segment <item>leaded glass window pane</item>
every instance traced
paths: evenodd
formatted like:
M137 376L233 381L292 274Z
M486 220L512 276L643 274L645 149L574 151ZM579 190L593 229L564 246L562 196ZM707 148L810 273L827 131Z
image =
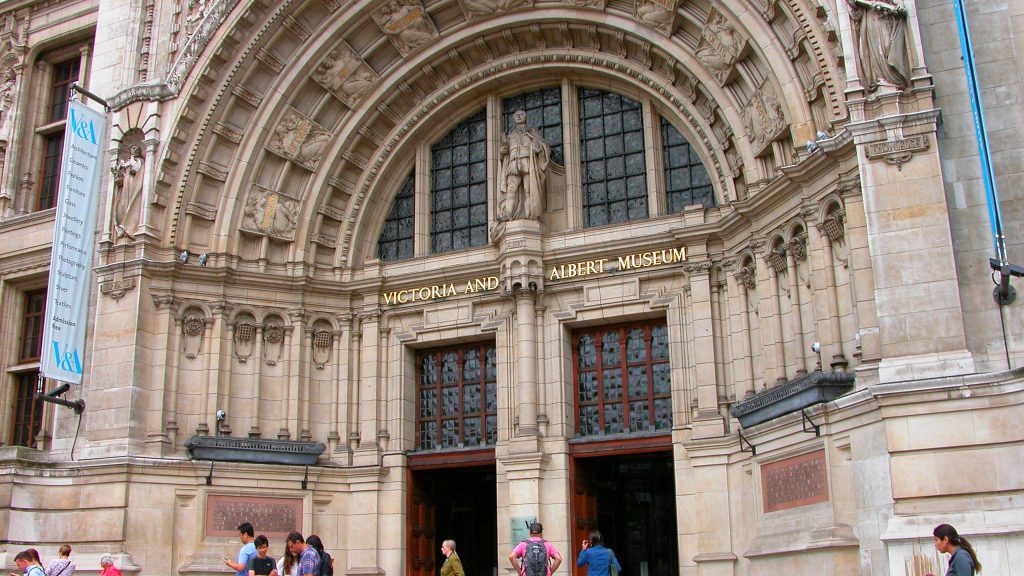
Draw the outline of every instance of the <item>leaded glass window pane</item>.
M646 172L643 144L642 104L617 94L588 88L580 88L578 93L580 117L581 158L583 179L584 218L586 226L597 226L646 218L648 214Z
M389 261L410 258L414 255L415 185L414 173L410 173L408 177L395 197L391 210L385 222L378 241L378 259Z
M472 344L457 347L421 352L417 356L418 405L417 414L418 446L420 450L427 450L495 444L497 437L497 385L496 350L493 344Z
M668 208L668 213L672 214L680 212L690 205L714 206L714 193L708 173L695 151L672 124L661 117L665 176L666 197Z
M576 384L577 432L579 436L644 432L671 429L671 370L668 351L667 325L663 320L650 323L625 325L577 331L573 336L573 352L574 380Z
M528 128L539 130L551 149L551 159L558 164L564 164L563 149L563 136L561 106L561 88L554 87L521 94L504 99L502 108L503 114L503 129L505 133L511 130L515 125L513 116L515 111L520 109L526 112Z
M431 159L431 248L433 253L439 253L487 244L486 139L485 111L480 112L459 124L443 138L432 146Z

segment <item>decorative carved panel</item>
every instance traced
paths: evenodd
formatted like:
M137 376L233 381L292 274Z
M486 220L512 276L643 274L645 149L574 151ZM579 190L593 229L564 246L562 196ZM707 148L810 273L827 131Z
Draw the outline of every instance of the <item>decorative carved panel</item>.
M405 57L438 37L438 33L420 0L386 0L372 16L375 22L388 37L396 48Z
M332 134L326 129L294 109L289 107L286 111L283 118L275 128L268 144L268 149L272 152L293 161L310 170L315 170L331 138Z
M636 20L649 26L659 31L667 36L671 36L674 29L676 16L677 4L677 0L636 0L634 11L634 16Z
M239 524L248 522L259 528L259 532L271 538L283 539L292 531L302 530L303 500L299 498L272 498L253 496L208 495L206 504L205 537L237 537Z
M251 232L286 240L293 240L301 207L299 200L284 195L257 185L253 185L249 192L243 212L242 229Z
M478 18L490 16L502 12L523 8L533 7L533 0L459 0L459 4L468 21Z
M342 42L329 52L313 73L313 79L330 91L349 108L353 108L380 78L347 43Z

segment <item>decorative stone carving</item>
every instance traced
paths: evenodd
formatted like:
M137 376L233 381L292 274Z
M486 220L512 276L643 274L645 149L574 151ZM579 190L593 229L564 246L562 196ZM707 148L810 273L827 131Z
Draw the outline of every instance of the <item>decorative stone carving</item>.
M315 170L331 138L331 133L326 129L303 115L295 109L288 108L283 118L275 128L267 148L272 152L293 161L310 170Z
M867 158L873 160L881 158L888 164L895 165L901 172L902 164L911 160L915 153L929 149L929 137L923 134L910 136L903 138L866 144L865 150Z
M768 265L778 273L786 272L786 249L784 245L780 245L773 249L768 251L765 256L765 260Z
M895 0L847 0L857 39L857 57L862 85L869 92L875 92L880 86L888 85L902 90L908 86L910 74L909 55L906 38L906 9Z
M489 16L501 12L530 7L533 7L533 0L459 0L460 7L468 20Z
M313 79L333 93L349 108L353 108L380 78L347 43L343 42L329 52L313 73Z
M500 148L501 159L499 169L500 180L498 194L499 203L497 213L497 221L528 220L537 220L543 210L544 186L550 161L550 147L538 130L527 128L525 111L518 110L514 113L515 125L503 138Z
M323 329L319 329L314 332L312 338L312 359L317 369L323 369L329 360L333 342L333 335L329 330Z
M283 346L284 336L284 327L279 320L269 320L263 327L264 351L264 361L269 366L275 366L279 360Z
M387 0L382 5L372 16L374 20L381 29L385 33L402 56L407 56L437 37L438 33L420 0Z
M754 93L743 110L742 115L747 136L756 156L762 151L782 132L786 125L786 121L782 106L770 84L765 83Z
M255 340L256 328L255 324L247 320L237 324L234 331L235 355L240 363L246 363L248 359L252 354L253 344Z
M844 234L844 227L840 216L834 214L830 214L818 225L819 229L826 235L831 242L837 242L843 238Z
M802 261L806 259L807 255L806 242L806 238L800 236L792 238L787 245L788 252L791 253L796 261Z
M184 16L184 25L186 36L191 36L206 15L207 9L207 0L188 0Z
M574 6L583 7L588 7L600 9L604 10L605 6L606 0L563 0L563 3Z
M667 36L671 36L674 28L677 6L676 0L636 0L634 11L634 16L638 21L647 25L661 32Z
M133 277L123 278L124 279L106 281L100 284L100 292L112 298L116 301L125 295L129 291L133 290L136 285L136 279Z
M0 70L0 130L2 130L9 113L13 106L16 94L17 80L17 75L15 71L12 67L8 66Z
M756 288L756 272L749 266L742 266L736 276L738 282L747 289L752 290Z
M205 322L202 317L194 314L188 314L182 322L183 342L185 356L189 359L195 359L201 349L202 339L205 328Z
M698 59L717 81L721 85L725 84L741 50L742 42L735 29L721 13L714 11L710 14L706 25L703 30L700 42L695 53Z
M274 191L255 185L249 192L244 209L242 225L241 229L285 240L293 240L301 206L299 201Z
M112 174L113 195L112 208L113 227L116 239L123 237L134 239L134 235L129 232L139 223L139 215L144 182L144 159L141 145L137 143L137 138L130 138L137 133L131 130L126 138L122 140L117 157L113 159L110 170Z

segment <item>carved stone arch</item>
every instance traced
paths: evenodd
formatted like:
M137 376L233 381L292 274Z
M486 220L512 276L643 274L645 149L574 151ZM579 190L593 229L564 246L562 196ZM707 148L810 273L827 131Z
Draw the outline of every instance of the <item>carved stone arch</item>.
M257 59L272 67L281 63L260 49L270 43L284 15L312 6L312 2L280 2L273 13L266 5L240 5L205 50L212 55L207 68L189 77L182 92L180 109L173 137L187 152L168 146L163 159L172 178L159 186L177 189L178 198L168 222L171 242L181 243L180 220L194 198L185 196L186 191L203 189L188 183L208 177L214 182L220 169L233 181L217 185L222 192L214 206L199 206L195 210L209 215L220 229L230 228L239 216L217 213L242 207L238 197L222 191L231 190L243 192L251 178L251 166L271 129L266 122L249 124L264 127L245 137L219 125L228 106L226 100L252 100L260 118L268 119L295 102L281 99L263 109L264 97L247 92L236 73ZM386 139L372 148L372 158L361 157L361 152L373 138L358 132L370 120L400 112L387 106L415 74L423 73L424 64L491 33L496 34L514 19L518 27L560 25L565 19L564 11L538 7L532 10L448 27L431 45L407 57L376 66L384 81L345 115L333 137L333 144L309 179L289 259L302 260L318 232L312 229L326 191L337 176L339 162L366 163L359 179L347 192L348 202L342 210L335 242L338 247L334 264L348 265L351 261L343 246L349 246L363 205L368 201L366 178L382 171L381 151L390 154L394 141ZM730 95L716 86L694 57L692 48L679 33L667 41L621 14L585 10L574 14L573 27L599 27L613 37L637 40L648 54L663 52L672 62L672 71L646 69L642 57L625 50L630 60L618 60L603 52L598 57L609 62L615 73L632 80L674 107L677 100L690 118L698 118L683 90L677 86L666 87L668 77L677 77L679 65L698 79L689 87L712 92L712 100L729 101ZM301 54L325 54L335 45L343 24L366 21L368 5L353 3L335 11L304 39ZM214 133L218 138L246 140L245 151L239 146L234 157L242 159L241 170L212 168L213 176L199 175ZM690 142L717 158L712 177L719 184L726 179L720 166L728 164L713 144L716 139L706 122L691 122L704 135ZM272 82L274 87L298 77L308 84L310 67L316 66L318 59L291 58L288 62L308 62L291 67L284 65ZM734 134L742 133L741 122L734 103L717 111ZM774 47L767 31L747 30L757 50ZM792 85L796 79L791 70L766 74L776 87ZM414 107L395 123L397 136L404 138L402 120L416 117L418 110ZM566 61L594 51L572 48L564 50ZM808 119L806 111L788 110L788 122ZM247 38L238 30L251 29L251 22L262 22L262 26ZM225 243L234 242L232 234L213 234ZM214 251L235 252L233 245L215 246ZM777 60L765 51L764 61L772 66ZM590 31L573 28L573 36L582 37ZM434 92L447 99L447 87ZM579 60L576 65L582 68L591 64ZM246 11L247 25L239 25ZM789 100L779 88L779 99ZM605 28L607 22L618 29Z
M229 324L237 324L244 321L249 320L253 322L258 322L258 320L263 314L255 307L247 305L241 305L232 310L228 320Z

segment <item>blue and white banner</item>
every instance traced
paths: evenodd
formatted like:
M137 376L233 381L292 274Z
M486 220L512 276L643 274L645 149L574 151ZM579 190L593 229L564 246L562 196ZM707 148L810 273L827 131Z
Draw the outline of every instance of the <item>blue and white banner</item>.
M102 149L106 119L104 115L73 99L69 104L60 176L43 333L40 370L44 377L71 383L81 383L83 370L95 229L99 205Z

